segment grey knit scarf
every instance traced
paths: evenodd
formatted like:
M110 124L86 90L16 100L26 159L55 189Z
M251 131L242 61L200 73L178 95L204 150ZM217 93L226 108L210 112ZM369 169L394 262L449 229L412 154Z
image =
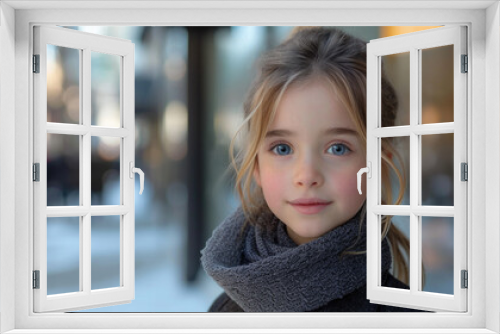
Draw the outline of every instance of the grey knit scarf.
M341 298L366 284L366 254L340 256L345 249L351 247L356 241L356 246L349 249L355 251L366 250L366 223L360 226L361 210L352 219L317 239L301 245L296 245L287 234L285 225L273 215L261 216L255 225L248 225L242 235L241 231L245 218L243 211L239 208L216 228L202 251L201 261L205 270L245 312L289 312L312 311L335 299ZM389 270L392 260L388 242L385 238L382 247L382 272Z

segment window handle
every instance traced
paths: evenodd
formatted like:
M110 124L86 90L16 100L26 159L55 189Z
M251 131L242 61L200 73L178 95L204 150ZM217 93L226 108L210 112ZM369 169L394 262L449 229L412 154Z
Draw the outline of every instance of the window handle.
M134 173L138 173L140 177L140 190L139 194L142 194L144 187L144 172L139 168L135 168L132 161L129 164L129 171L130 171L129 175L132 180L134 177Z
M360 195L362 194L361 187L361 177L363 173L367 173L367 177L370 178L371 178L371 162L368 162L368 167L362 168L357 172L357 188Z

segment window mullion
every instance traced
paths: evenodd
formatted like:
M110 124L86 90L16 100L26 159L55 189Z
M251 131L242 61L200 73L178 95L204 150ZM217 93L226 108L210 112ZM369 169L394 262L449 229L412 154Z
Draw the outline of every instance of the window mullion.
M122 137L120 145L120 204L124 205L129 203L125 199L128 189L125 185L129 183L124 181L130 175L124 175L125 168L129 168L128 163L124 160L128 158L125 153L125 143L129 141ZM120 281L120 285L122 288L125 284L126 278L125 279L126 273L125 250L125 228L126 228L124 215L120 215L120 220ZM126 130L125 125L128 121L124 112L124 86L123 82L124 76L123 72L125 68L124 59L120 56L120 72L119 70L120 78L120 130Z
M82 138L82 146L80 162L83 173L81 189L83 189L83 207L90 209L82 218L82 232L80 236L81 243L82 259L80 266L81 270L80 274L83 279L83 291L87 293L91 292L91 216L90 214L91 202L91 133L89 130ZM82 125L89 128L91 125L91 52L88 48L83 50L83 59L81 67L82 75L81 91L82 109Z
M418 49L412 48L410 52L410 126L412 130L410 134L410 223L410 289L413 294L419 289L420 264L420 238L419 217L415 215L414 210L420 203L419 197L420 191L420 178L421 164L420 137L415 133L414 129L418 126L420 118L420 98L421 94L420 85L421 80L420 61L419 53Z

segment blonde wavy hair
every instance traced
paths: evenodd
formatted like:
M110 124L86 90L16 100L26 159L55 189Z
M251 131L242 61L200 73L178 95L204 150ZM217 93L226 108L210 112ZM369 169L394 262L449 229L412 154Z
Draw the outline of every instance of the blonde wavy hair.
M256 217L271 212L266 203L261 189L253 180L253 172L256 166L258 150L275 116L277 107L286 89L292 84L320 77L331 84L353 121L366 153L366 43L335 28L327 27L301 27L293 30L290 36L276 48L262 55L258 62L258 74L247 94L244 104L244 121L231 141L229 149L231 165L235 172L235 187L248 223L256 223ZM397 151L391 138L383 138L381 170L383 183L382 203L400 204L403 199L407 175L396 166L396 160L403 166L401 157ZM391 246L394 264L393 273L399 280L408 284L409 280L409 270L403 251L409 256L409 240L397 227L391 224L392 216L383 216L382 221L382 238L387 237ZM382 121L385 127L394 125L398 103L397 97L393 87L382 74ZM391 170L396 174L400 186L394 202L389 176ZM235 145L240 135L242 148L234 155ZM345 254L363 254L367 251L352 252L346 251ZM362 209L362 217L366 214L366 201Z

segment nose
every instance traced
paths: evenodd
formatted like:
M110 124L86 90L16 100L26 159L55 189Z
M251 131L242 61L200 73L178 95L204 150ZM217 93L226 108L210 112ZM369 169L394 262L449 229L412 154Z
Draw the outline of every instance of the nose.
M322 185L324 181L323 175L321 171L319 162L315 160L312 156L304 156L298 160L295 169L294 178L294 182L296 186L301 187L317 187Z

